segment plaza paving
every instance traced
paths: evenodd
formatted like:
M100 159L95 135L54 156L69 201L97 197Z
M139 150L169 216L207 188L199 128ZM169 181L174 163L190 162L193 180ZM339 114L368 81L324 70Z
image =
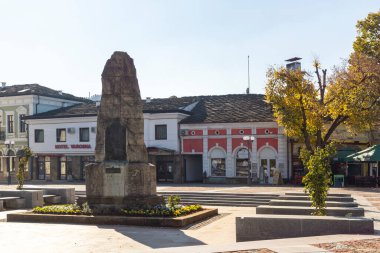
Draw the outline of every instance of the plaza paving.
M217 207L222 215L213 221L186 229L179 229L123 226L102 226L25 223L12 223L0 222L0 250L6 252L84 252L203 252L217 252L249 249L268 248L278 252L327 252L309 245L317 243L349 240L353 239L378 238L380 235L340 235L300 238L262 241L253 242L235 243L235 217L255 214L255 207ZM246 193L269 193L302 192L302 187L243 186L211 185L194 184L186 185L158 185L158 191L188 191ZM375 218L375 229L380 233L380 212L376 205L380 204L379 190L368 188L333 188L330 193L351 193L366 210L366 217ZM81 184L59 184L51 182L48 187L75 187L78 192L85 191L85 186ZM15 189L15 185L0 184L0 189ZM0 212L0 221L6 217L6 212ZM27 183L27 186L39 186L34 181L33 184Z

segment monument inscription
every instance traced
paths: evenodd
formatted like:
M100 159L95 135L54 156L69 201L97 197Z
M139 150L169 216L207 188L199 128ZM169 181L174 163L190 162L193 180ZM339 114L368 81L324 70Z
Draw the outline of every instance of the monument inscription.
M120 168L110 167L111 168L106 168L106 172L107 174L116 173L121 173L121 169Z

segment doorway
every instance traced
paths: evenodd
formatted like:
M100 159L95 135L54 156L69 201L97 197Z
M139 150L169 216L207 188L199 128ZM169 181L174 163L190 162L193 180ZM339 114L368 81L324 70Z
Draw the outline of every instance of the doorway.
M273 184L273 178L275 173L277 162L276 157L276 153L272 148L268 147L265 147L267 148L262 149L259 154L260 158L260 172L259 170L260 178L260 182L264 184Z
M173 162L171 161L157 161L156 168L157 166L157 181L160 182L173 182Z
M203 180L203 170L202 159L202 155L185 155L184 158L185 174L186 182L202 182Z

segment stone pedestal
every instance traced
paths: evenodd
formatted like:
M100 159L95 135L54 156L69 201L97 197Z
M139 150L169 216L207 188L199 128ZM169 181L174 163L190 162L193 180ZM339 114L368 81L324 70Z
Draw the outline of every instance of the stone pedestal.
M129 163L126 161L105 161L98 163L93 163L86 166L86 184L87 200L90 206L98 213L118 212L121 208L141 208L158 205L164 203L164 198L156 195L156 169L154 165L146 163Z

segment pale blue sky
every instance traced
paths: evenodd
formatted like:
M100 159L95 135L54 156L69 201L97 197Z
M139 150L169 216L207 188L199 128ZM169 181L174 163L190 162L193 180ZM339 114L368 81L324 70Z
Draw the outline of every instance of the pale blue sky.
M265 74L268 66L284 64L284 59L296 56L302 57L303 68L310 69L313 57L317 56L325 67L329 69L348 56L352 49L352 43L356 34L355 22L366 17L368 13L378 11L380 7L379 1L371 0L290 0L286 1L274 0L251 1L233 0L228 1L218 0L167 1L161 0L142 1L92 0L32 1L0 0L0 81L5 81L9 84L37 83L79 96L86 96L101 92L101 73L106 61L114 51L126 51L135 61L142 97L159 97L197 95L230 94L244 93L247 86L247 55L251 56L251 93L263 93L266 80Z

